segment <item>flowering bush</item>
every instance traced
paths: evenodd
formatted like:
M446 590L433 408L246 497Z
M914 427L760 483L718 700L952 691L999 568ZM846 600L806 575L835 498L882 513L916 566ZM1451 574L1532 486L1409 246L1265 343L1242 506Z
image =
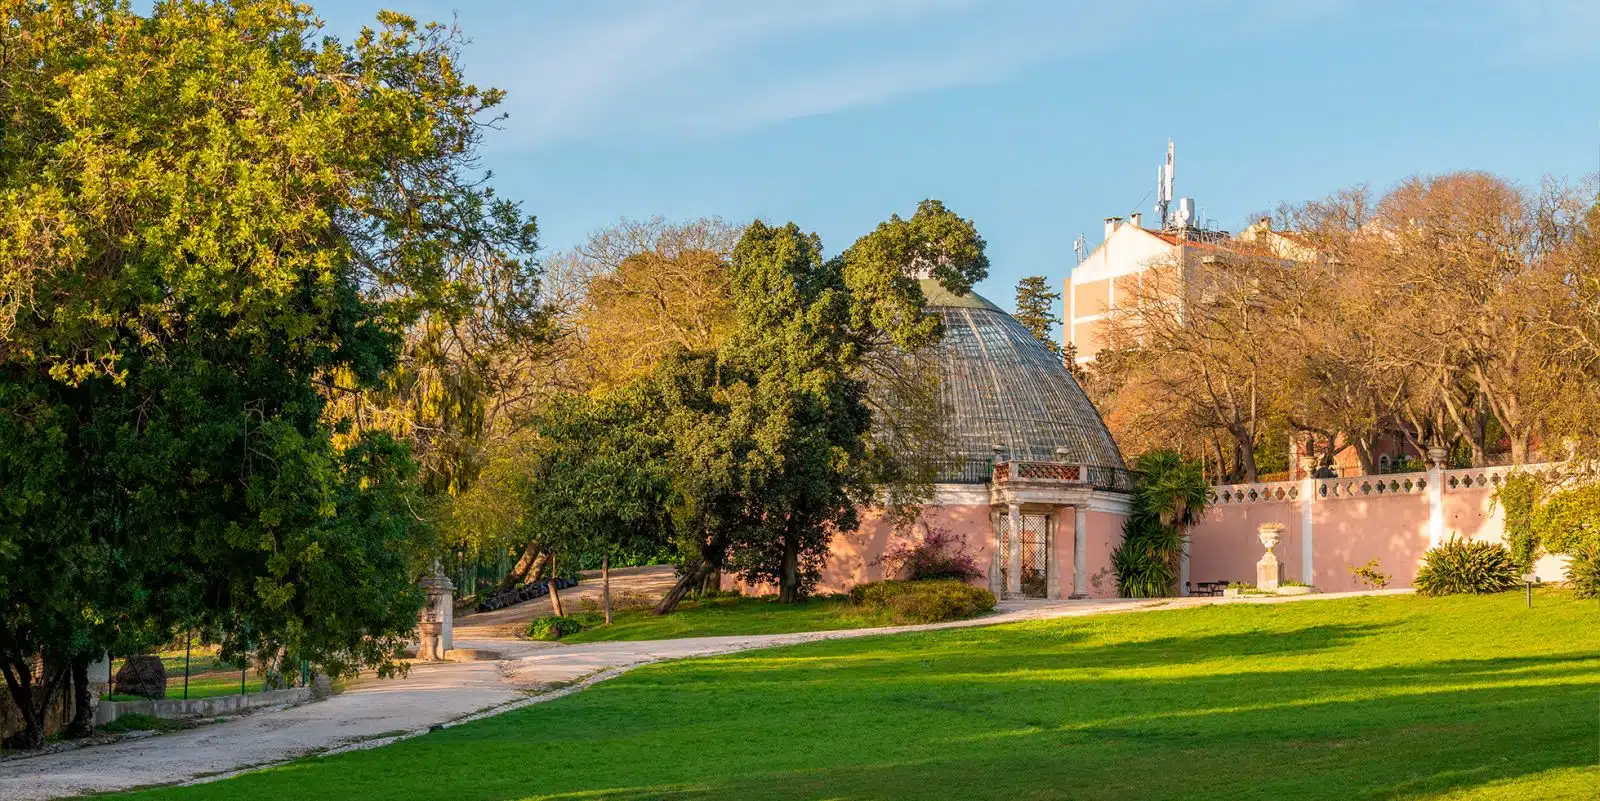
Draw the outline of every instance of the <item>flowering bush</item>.
M939 579L953 579L965 581L982 577L983 573L977 566L975 559L967 550L967 541L944 528L934 528L927 531L922 541L914 545L899 547L888 551L877 561L885 566L887 574L897 579L908 581Z

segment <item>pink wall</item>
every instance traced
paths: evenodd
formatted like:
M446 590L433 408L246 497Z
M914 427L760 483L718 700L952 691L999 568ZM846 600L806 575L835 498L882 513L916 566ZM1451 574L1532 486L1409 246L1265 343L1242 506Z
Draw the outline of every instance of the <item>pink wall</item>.
M1376 497L1320 499L1313 505L1314 578L1308 582L1327 592L1334 592L1366 589L1349 570L1353 566L1361 566L1375 558L1379 560L1379 569L1391 575L1391 587L1409 587L1414 579L1419 562L1429 546L1428 525L1430 510L1427 493L1418 493Z
M1303 538L1298 504L1286 502L1264 502L1238 505L1214 505L1205 520L1191 531L1189 547L1189 578L1190 582L1233 581L1254 583L1256 575L1256 563L1265 553L1257 534L1258 526L1267 523L1285 524L1286 529L1275 551L1280 561L1282 577L1304 580L1300 575Z
M924 525L929 529L945 528L966 540L968 552L973 556L984 576L973 584L988 586L987 576L993 556L993 540L989 505L924 506L921 521L911 531L897 532L878 510L863 510L861 524L855 532L835 535L830 544L830 555L817 586L818 593L845 593L856 585L885 578L883 564L874 564L888 549L918 543L924 535Z
M1121 543L1123 524L1127 516L1117 513L1090 510L1086 514L1086 578L1089 585L1086 593L1093 598L1116 598L1117 594L1115 575L1111 565L1111 552ZM1063 594L1071 592L1071 569L1064 575Z
M908 531L899 531L876 509L862 509L860 525L855 532L835 534L830 543L830 553L815 589L818 594L845 593L856 585L884 579L884 566L877 561L889 550L921 541L925 526L930 529L945 528L966 540L968 553L972 554L983 576L971 583L988 587L988 573L993 556L993 540L989 505L944 505L923 507L921 522ZM724 589L738 589L747 594L771 594L776 592L776 587L752 586L741 583L733 575L723 575Z
M1071 507L1058 507L1054 514L1053 552L1054 560L1050 567L1056 577L1054 582L1063 598L1072 593L1075 535L1074 529L1076 521L1075 510Z
M1255 565L1264 552L1257 536L1258 525L1271 522L1285 524L1285 532L1276 550L1283 578L1306 581L1326 592L1366 589L1349 570L1377 558L1380 570L1391 575L1390 587L1409 587L1430 544L1431 495L1427 489L1379 492L1360 490L1361 480L1344 479L1324 485L1318 481L1315 497L1311 501L1312 577L1302 576L1305 535L1302 519L1307 499L1290 498L1214 504L1201 524L1190 533L1190 580L1194 582L1219 580L1255 582ZM1504 541L1504 514L1494 503L1495 485L1452 487L1441 482L1441 517L1445 536ZM1541 562L1540 575L1550 579L1560 575L1559 567ZM1452 471L1445 476L1476 477L1476 471ZM1371 482L1407 477L1385 477Z

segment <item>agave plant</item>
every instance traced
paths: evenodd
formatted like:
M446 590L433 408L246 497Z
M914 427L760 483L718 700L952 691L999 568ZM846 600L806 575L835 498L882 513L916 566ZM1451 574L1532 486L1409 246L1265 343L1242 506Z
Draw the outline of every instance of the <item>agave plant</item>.
M1430 550L1424 556L1424 564L1419 570L1413 584L1418 594L1428 596L1455 594L1488 594L1506 591L1517 587L1521 572L1509 549L1497 542L1452 539Z

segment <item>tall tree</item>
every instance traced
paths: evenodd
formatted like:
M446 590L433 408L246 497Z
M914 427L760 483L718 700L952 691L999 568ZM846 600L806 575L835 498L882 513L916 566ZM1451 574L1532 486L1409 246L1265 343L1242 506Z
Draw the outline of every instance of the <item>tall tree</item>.
M324 415L337 375L362 388L377 387L396 362L406 327L421 319L464 320L482 297L462 264L518 275L535 245L533 222L470 174L497 91L474 88L458 71L457 32L386 12L350 44L320 38L308 9L288 2L158 2L144 19L115 3L52 4L0 0L0 101L9 112L0 137L0 421L0 662L13 698L29 718L22 744L42 742L41 715L64 682L59 666L30 676L34 655L55 667L161 635L180 624L223 630L223 657L293 655L337 675L367 666L393 672L422 599L413 582L434 544L418 518L415 462L380 431L335 442L344 425Z
M1062 293L1052 291L1045 276L1029 276L1018 280L1015 291L1015 312L1013 317L1020 323L1037 339L1058 355L1062 353L1062 348L1055 338L1055 333L1062 320L1054 312L1055 303L1061 299Z

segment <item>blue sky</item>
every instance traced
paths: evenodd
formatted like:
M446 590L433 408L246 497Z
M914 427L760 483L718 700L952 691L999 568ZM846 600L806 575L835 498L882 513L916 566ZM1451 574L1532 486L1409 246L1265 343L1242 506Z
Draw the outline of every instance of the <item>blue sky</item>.
M1413 173L1476 168L1533 184L1547 174L1580 180L1600 167L1600 2L1593 0L1359 2L1355 0L1252 0L1120 3L1109 0L625 0L485 2L474 0L343 0L315 4L331 32L347 38L384 6L425 19L456 19L472 41L463 59L470 79L509 91L504 129L491 137L485 160L499 190L538 217L546 250L563 250L623 216L795 220L836 253L893 211L908 215L924 197L936 197L974 221L987 240L993 268L979 290L1009 309L1016 279L1040 273L1059 283L1073 264L1072 242L1081 233L1097 245L1103 217L1150 209L1157 168L1169 137L1177 142L1176 194L1196 197L1203 215L1234 231L1255 212L1362 182L1380 190Z

